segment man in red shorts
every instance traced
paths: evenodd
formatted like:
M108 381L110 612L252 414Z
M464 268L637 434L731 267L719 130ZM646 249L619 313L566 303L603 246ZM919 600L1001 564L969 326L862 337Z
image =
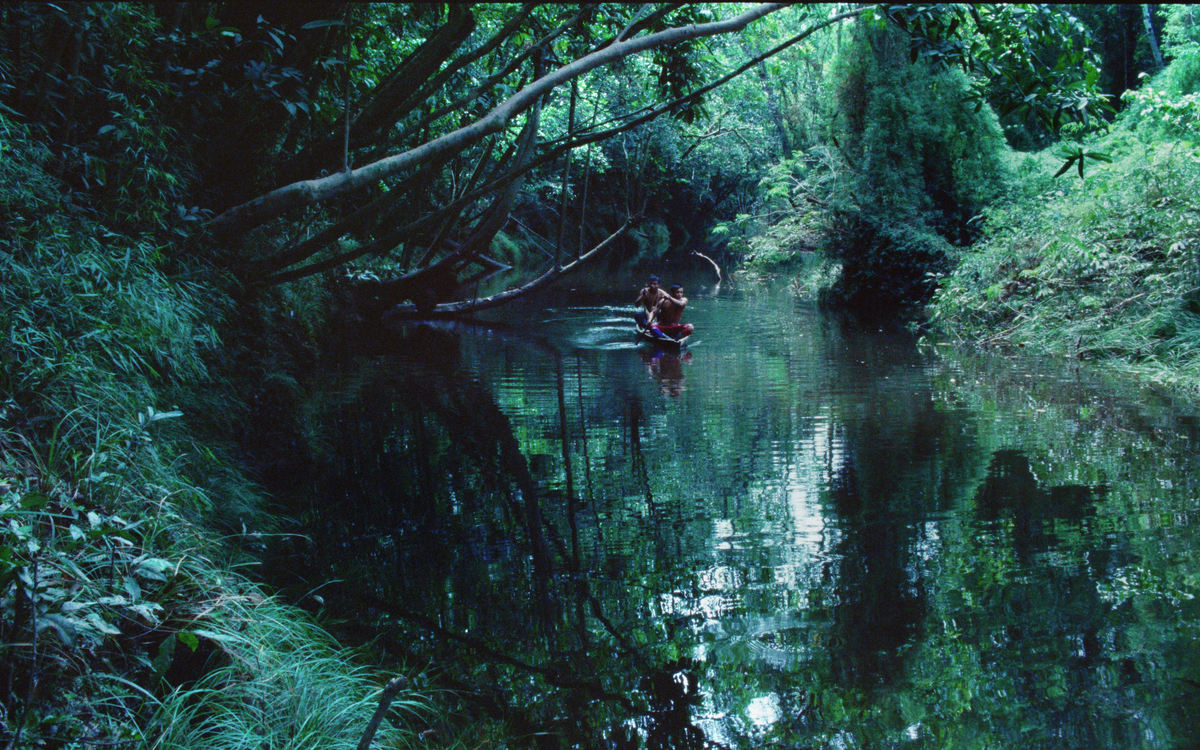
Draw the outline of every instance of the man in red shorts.
M655 323L652 328L677 340L690 335L694 330L694 325L681 323L681 319L684 309L688 303L688 299L684 295L684 291L682 285L676 284L669 288L667 295L660 300L656 308Z

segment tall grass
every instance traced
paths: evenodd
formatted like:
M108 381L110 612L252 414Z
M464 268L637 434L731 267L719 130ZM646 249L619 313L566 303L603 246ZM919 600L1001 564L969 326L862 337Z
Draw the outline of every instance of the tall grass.
M356 748L376 708L383 687L367 669L353 667L355 655L341 649L302 614L269 600L252 597L235 597L219 604L225 613L213 626L198 632L219 646L219 659L226 663L187 687L174 690L159 704L146 730L154 738L148 747L164 750L216 750L265 746L278 750L319 748L332 750ZM429 710L425 701L406 694L391 704L391 720L382 722L373 747L404 748L416 743L416 733L403 729L405 719L418 720Z
M250 582L231 571L232 548L217 539L217 528L253 532L267 523L262 496L217 444L198 438L193 424L226 425L247 410L211 366L227 356L218 332L235 306L218 278L192 267L187 281L166 271L181 265L169 259L160 234L128 235L112 231L104 218L80 204L48 170L49 154L28 131L0 110L0 437L0 746L333 747L356 745L371 715L379 683L301 614L264 598ZM376 745L401 747L410 734L386 723ZM408 698L398 708L416 709Z

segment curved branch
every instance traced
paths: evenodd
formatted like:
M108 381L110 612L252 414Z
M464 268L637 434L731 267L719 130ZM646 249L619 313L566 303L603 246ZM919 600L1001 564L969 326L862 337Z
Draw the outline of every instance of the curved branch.
M419 311L416 305L398 305L388 312L388 317L401 317L444 318L457 317L500 306L538 290L576 269L589 260L597 256L612 245L636 221L631 218L602 242L569 264L559 267L553 267L538 277L522 286L499 293L489 297L457 302L438 304L430 311Z
M298 154L291 156L281 174L283 179L290 181L323 170L333 172L341 169L344 162L338 159L338 150L348 153L350 148L359 148L379 140L376 134L385 129L385 120L389 113L400 110L412 100L413 92L441 66L466 40L476 27L474 16L465 5L453 5L450 10L448 22L400 63L372 89L369 97L360 97L358 116L346 119L345 132L327 134L315 140ZM347 77L346 96L349 97L349 58L344 62ZM334 144L344 138L347 146L335 149Z
M478 192L479 196L502 189L468 239L453 254L460 256L469 256L487 247L503 226L515 201L527 170L521 167L530 161L535 147L541 106L536 104L518 138L518 149L513 161L516 165L499 181L494 181L487 192ZM466 200L453 202L443 209L365 244L330 258L295 269L275 274L264 280L265 285L280 284L332 269L368 254L383 254L393 248L416 226L441 217L466 205ZM269 266L270 270L277 270L310 257L339 239L350 227L346 225L352 220L366 221L357 218L366 210L372 209L372 217L391 206L394 201L387 201L385 197L354 214L350 219L333 226L278 258ZM423 268L442 242L436 238L417 265ZM421 172L428 171L432 165L426 165ZM399 196L402 191L392 191Z
M692 251L692 255L701 258L709 263L715 271L718 285L722 279L722 274L719 265L711 258L697 251Z
M683 104L694 100L736 78L765 60L793 46L814 33L838 22L861 14L875 6L864 6L829 17L751 59L732 71L693 92L642 110L641 114L615 127L547 142L551 147L541 155L514 169L509 170L473 191L466 193L440 209L372 242L329 259L295 270L278 274L267 280L267 284L283 283L334 268L368 254L384 252L397 244L412 231L464 206L508 184L514 179L556 159L569 150L610 138L649 122ZM304 243L303 247L278 258L286 263L271 262L269 270L274 271L312 256L370 217L359 217L365 213L379 214L391 204L380 200Z
M864 6L831 17L803 31L744 63L729 73L694 91L658 105L638 110L641 114L621 124L606 130L587 132L545 143L551 147L540 156L519 169L521 173L528 172L556 159L567 151L611 138L640 126L657 118L681 105L694 100L736 78L765 60L802 41L810 35L835 23L859 15L876 6ZM441 210L446 211L463 203L473 201L494 190L515 176L517 172L509 172L471 193L465 195Z
M414 148L353 170L322 178L300 181L278 188L250 201L226 210L211 221L208 226L214 233L223 234L250 229L280 215L289 209L321 202L367 187L386 177L406 171L434 159L458 152L485 137L502 130L511 118L529 108L540 98L562 84L580 75L625 57L665 45L738 31L754 21L787 6L781 2L756 6L728 20L675 28L615 43L607 48L591 53L530 83L479 120Z
M248 262L246 276L253 279L277 272L299 262L306 260L337 241L355 229L364 226L407 196L406 191L393 190L337 222L323 229L312 237L287 247L271 256ZM441 166L440 161L426 165L418 174L428 174ZM350 257L340 262L347 262L354 257Z

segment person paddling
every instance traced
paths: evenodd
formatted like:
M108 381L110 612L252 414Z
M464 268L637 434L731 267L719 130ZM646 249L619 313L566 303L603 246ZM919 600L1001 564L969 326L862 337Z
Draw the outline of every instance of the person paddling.
M694 325L682 323L681 318L684 310L688 303L682 285L674 284L659 302L654 311L652 329L677 340L687 337L694 331Z
M635 313L637 324L644 328L649 328L654 318L654 313L658 305L667 294L659 286L659 277L655 275L650 275L647 286L640 290L635 303L641 305L642 309Z

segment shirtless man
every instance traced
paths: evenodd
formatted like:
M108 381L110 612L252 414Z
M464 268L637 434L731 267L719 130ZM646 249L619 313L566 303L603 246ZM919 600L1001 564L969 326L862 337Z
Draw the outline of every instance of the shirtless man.
M691 334L694 330L694 325L681 323L681 319L684 309L688 303L688 299L683 295L683 286L676 284L671 287L669 291L658 303L654 329L676 339L681 339Z
M668 295L659 287L659 276L650 275L647 286L640 290L635 303L641 305L642 309L635 313L635 318L640 326L649 327L654 312L658 304Z

